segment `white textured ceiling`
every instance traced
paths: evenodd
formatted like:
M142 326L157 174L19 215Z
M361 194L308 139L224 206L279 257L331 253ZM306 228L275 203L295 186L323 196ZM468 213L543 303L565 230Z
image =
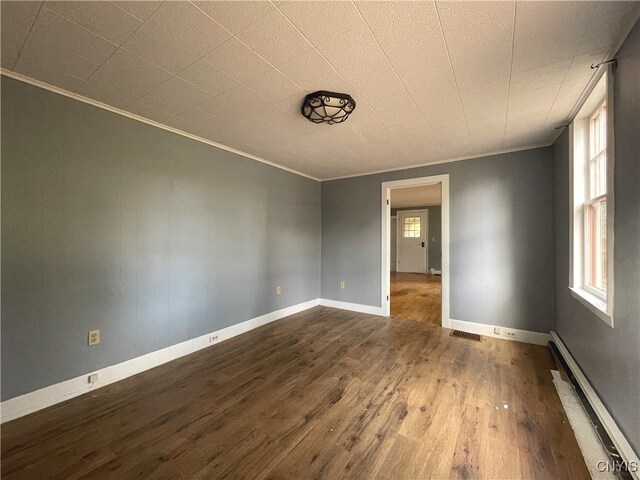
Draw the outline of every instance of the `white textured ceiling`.
M322 179L402 167L549 143L557 136L553 126L564 123L594 73L589 65L606 59L638 17L640 2L241 2L129 2L1 2L2 68ZM350 93L358 103L355 111L344 125L313 125L299 114L304 94L322 89Z
M410 187L395 189L391 189L391 199L390 204L391 208L400 208L426 206L439 205L441 204L441 184L435 185Z

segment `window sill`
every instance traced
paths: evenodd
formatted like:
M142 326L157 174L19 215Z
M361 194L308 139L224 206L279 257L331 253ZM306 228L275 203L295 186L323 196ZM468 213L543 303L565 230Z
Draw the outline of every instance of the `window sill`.
M605 301L583 289L570 287L569 288L573 297L574 297L609 326L613 328L613 317L608 313L607 304Z

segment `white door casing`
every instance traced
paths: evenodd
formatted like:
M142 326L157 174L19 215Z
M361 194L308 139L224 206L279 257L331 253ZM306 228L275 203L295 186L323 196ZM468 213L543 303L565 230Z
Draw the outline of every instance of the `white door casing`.
M390 219L391 215L390 202L390 194L392 189L425 185L441 184L442 236L442 327L451 328L450 315L449 260L449 174L442 174L433 176L391 181L381 183L381 274L380 283L381 305L382 315L390 316Z

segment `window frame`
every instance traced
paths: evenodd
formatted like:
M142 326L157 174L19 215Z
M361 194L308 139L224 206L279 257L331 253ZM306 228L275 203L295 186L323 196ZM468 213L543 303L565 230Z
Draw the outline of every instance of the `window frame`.
M584 266L582 282L582 287L589 293L601 299L606 302L607 298L607 290L602 290L595 286L590 284L587 280L588 271L594 267L589 263L590 251L592 247L591 243L593 235L589 228L590 227L588 217L590 214L589 207L594 207L604 200L606 203L607 197L605 193L593 199L586 200L583 205L584 242L583 257ZM607 267L608 265L608 257L607 259ZM607 253L608 251L608 244L607 246Z
M613 266L614 262L614 191L613 187L614 171L614 114L612 65L608 65L596 79L591 90L584 100L569 128L570 167L570 254L569 287L572 295L608 325L613 328L614 284ZM598 204L601 200L606 200L606 292L588 284L587 278L589 238L591 233L588 223L589 206ZM603 153L606 153L606 192L591 198L591 162ZM592 120L606 103L606 143L605 148L592 157Z
M422 235L422 230L423 226L422 224L420 215L414 215L410 216L405 216L401 218L403 218L401 231L401 235L402 239L407 239L420 238ZM413 219L417 219L417 222L412 222L409 226L414 228L407 229L407 220L411 220ZM417 233L417 235L408 236L406 232ZM417 230L415 227L417 224Z
M591 225L594 219L589 218L592 214L595 218L594 207L603 201L607 202L608 185L605 185L605 192L597 195L593 196L594 187L593 168L597 168L593 164L604 155L607 162L606 166L608 167L608 158L607 151L608 139L605 132L605 147L601 149L594 154L594 126L595 118L601 115L604 106L605 122L608 118L608 108L606 94L588 117L588 141L589 145L585 163L586 167L584 178L585 184L585 197L582 208L583 212L584 237L583 258L584 265L583 272L582 287L589 293L601 299L606 302L607 298L607 291L600 289L596 286L589 283L588 278L592 269L596 268L592 263L592 245L594 233L591 229ZM604 125L607 132L608 130L608 125Z

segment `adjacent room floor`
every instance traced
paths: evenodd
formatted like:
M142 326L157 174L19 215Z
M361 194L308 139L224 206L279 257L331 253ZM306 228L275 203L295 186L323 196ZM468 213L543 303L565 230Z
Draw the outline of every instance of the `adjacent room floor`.
M24 478L189 478L198 479L225 478L493 478L589 478L585 464L552 382L553 361L545 347L489 338L476 342L450 336L450 330L411 320L373 316L320 307L316 307L110 386L2 425L2 479Z
M427 274L391 272L391 316L400 317L441 326L441 276Z

